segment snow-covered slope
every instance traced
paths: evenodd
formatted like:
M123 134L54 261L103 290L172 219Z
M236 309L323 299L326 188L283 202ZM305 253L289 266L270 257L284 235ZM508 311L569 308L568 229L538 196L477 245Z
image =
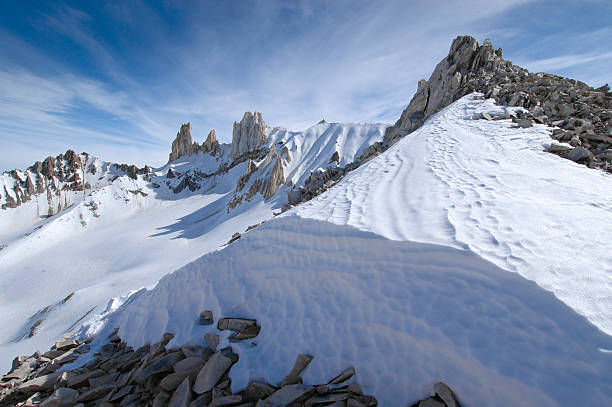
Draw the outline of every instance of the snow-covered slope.
M281 184L271 198L265 199L259 191L232 208L228 206L237 193L237 185L250 164L256 167L243 188L246 192L257 179L264 185L271 166L264 165L272 153L279 155L283 177L296 181L308 176L311 170L329 165L328 160L337 150L343 163L351 161L366 146L383 138L385 124L334 124L324 123L300 133L268 128L268 143L261 146L262 154L252 154L252 159L233 161L229 158L230 145L222 145L215 154L198 154L182 157L163 167L130 177L110 164L88 156L89 164L79 168L89 186L81 192L59 189L62 202L61 212L43 219L37 213L36 202L48 199L46 194L33 193L31 200L17 207L0 210L0 326L0 366L7 370L14 355L31 354L38 349L46 349L62 334L75 331L81 323L102 312L111 298L125 296L133 290L153 286L161 277L207 253L223 247L235 232L243 233L249 227L271 218L286 201L285 185ZM86 171L92 164L97 171ZM281 153L285 146L289 154Z
M468 95L429 119L426 124L381 155L354 171L329 191L253 231L226 249L205 256L162 279L154 289L141 291L81 333L120 326L120 336L135 346L158 340L163 332L175 332L174 344L200 340L205 328L194 323L200 311L211 308L217 316L256 317L263 328L256 347L240 348L240 363L232 370L233 386L243 386L249 378L265 376L277 382L290 367L296 352L309 353L316 357L304 380L316 383L353 364L357 369L359 382L384 405L408 404L425 396L436 380L446 380L466 406L494 405L505 406L528 405L548 406L607 405L612 404L611 272L612 260L609 254L612 178L542 151L550 141L545 127L515 128L510 121L472 120L474 112L494 112L502 109L475 95Z

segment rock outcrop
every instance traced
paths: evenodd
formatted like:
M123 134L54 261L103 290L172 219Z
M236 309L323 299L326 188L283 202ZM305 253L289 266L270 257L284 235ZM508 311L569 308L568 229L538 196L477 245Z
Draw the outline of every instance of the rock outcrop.
M191 122L189 122L182 125L173 142L168 162L172 162L181 157L196 154L199 152L206 154L215 155L220 151L220 146L216 137L216 133L214 129L210 131L206 139L201 146L196 142L193 141L192 130Z
M488 98L494 98L499 105L525 108L529 112L514 122L520 127L529 127L535 122L562 129L553 133L552 137L560 141L568 142L573 147L587 149L589 154L580 149L577 153L552 151L562 156L585 164L592 168L600 168L612 173L612 161L608 159L612 152L612 93L607 85L595 89L579 81L544 73L532 73L502 58L502 49L495 50L488 39L481 46L473 37L460 36L453 41L448 56L437 65L428 81L421 80L416 93L394 126L385 136L385 147L415 130L429 117L460 98L475 91L481 92Z
M169 156L169 162L173 161L183 156L192 155L198 152L200 148L198 144L193 141L192 132L192 127L190 122L189 122L182 125L179 132L177 134L175 139L172 143L172 147L171 152Z
M266 128L267 127L260 112L246 112L240 122L234 122L233 129L230 153L230 158L236 158L245 153L256 150L267 141Z
M202 144L200 148L200 151L205 154L208 153L211 155L216 155L220 149L219 142L217 141L216 134L214 129L209 132L209 133L206 139Z

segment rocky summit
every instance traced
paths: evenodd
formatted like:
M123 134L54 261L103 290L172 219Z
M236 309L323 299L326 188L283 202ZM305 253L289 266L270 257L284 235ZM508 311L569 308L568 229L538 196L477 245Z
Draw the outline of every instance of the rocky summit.
M267 141L266 131L266 125L262 118L262 114L258 112L246 112L240 122L234 122L232 136L232 140L230 154L231 158L236 158L245 153L256 149Z

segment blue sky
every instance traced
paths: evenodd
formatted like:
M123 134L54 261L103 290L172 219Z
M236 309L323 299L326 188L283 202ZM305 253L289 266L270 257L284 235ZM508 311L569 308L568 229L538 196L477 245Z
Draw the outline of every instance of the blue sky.
M504 50L504 57L531 70L550 72L578 79L597 87L612 80L612 2L608 0L556 1L521 0L439 1L278 1L246 1L63 1L3 1L0 9L0 169L21 168L70 148L91 153L109 161L158 165L166 162L172 140L183 122L192 121L195 139L201 142L213 127L222 141L230 142L232 124L247 110L261 110L266 123L301 131L324 117L331 122L394 122L410 99L420 78L428 78L437 62L446 55L453 37L469 33L481 42L487 37Z

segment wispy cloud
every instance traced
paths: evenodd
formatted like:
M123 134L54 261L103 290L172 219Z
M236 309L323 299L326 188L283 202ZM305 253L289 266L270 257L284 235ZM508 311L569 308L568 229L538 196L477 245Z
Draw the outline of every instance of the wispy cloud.
M68 148L82 149L110 160L157 164L166 160L171 140L182 122L192 121L195 139L202 140L213 127L222 141L230 141L233 120L239 120L245 110L261 110L267 123L300 130L320 120L394 122L412 96L419 78L428 78L436 63L446 55L452 39L460 34L476 34L479 40L489 37L509 55L533 70L574 69L594 77L612 50L608 48L579 51L564 48L561 58L555 34L541 35L525 18L533 7L543 7L541 1L476 0L462 3L442 0L373 2L362 0L328 2L320 0L290 2L267 0L257 0L244 7L243 3L178 1L158 3L138 2L97 3L83 10L81 5L53 5L33 13L22 29L0 26L0 141L2 147L45 152L22 162L21 153L9 158L0 155L0 169L25 165L50 153L57 153ZM544 43L551 50L557 43L557 55L538 55L537 50ZM605 27L596 31L600 44L606 35ZM591 42L585 30L583 44ZM590 63L577 63L591 57Z
M594 61L603 62L612 60L612 52L601 53L594 54L592 53L564 55L550 58L522 61L517 62L521 65L534 72L543 72L554 71L577 66L594 62Z

